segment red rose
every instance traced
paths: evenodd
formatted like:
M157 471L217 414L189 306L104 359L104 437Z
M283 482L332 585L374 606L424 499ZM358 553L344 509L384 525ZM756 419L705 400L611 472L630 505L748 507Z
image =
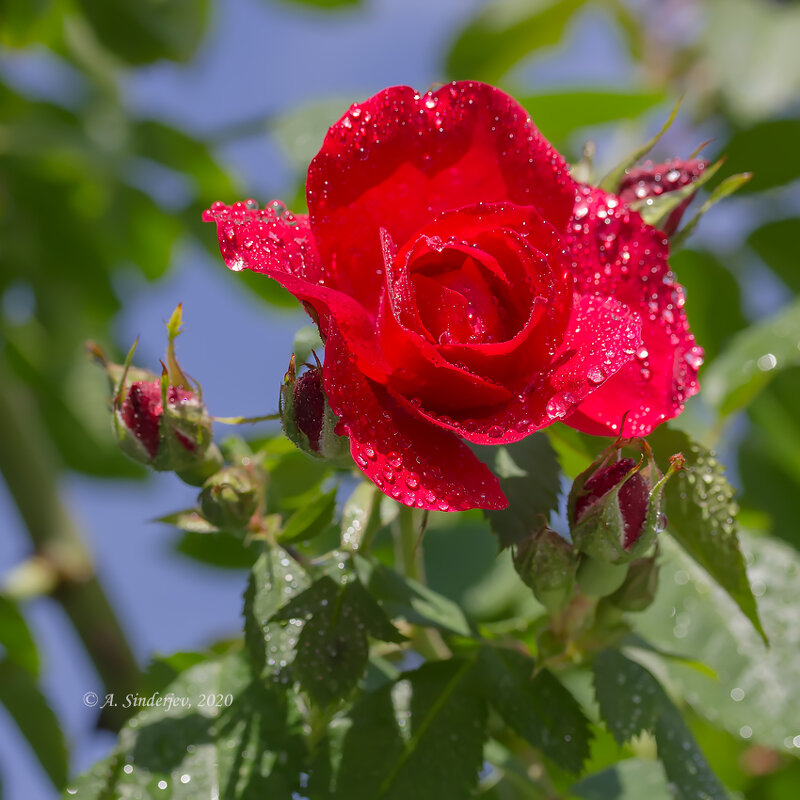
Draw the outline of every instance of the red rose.
M501 508L507 504L498 482L463 441L492 444L516 441L558 419L585 430L615 434L627 412L626 433L645 433L662 420L680 412L682 399L695 391L698 358L682 312L682 295L666 267L667 240L615 197L574 183L564 162L513 99L488 85L466 82L421 95L406 87L391 88L352 108L330 130L307 175L308 216L292 215L278 203L260 211L254 203L214 204L204 217L217 222L222 255L231 269L246 268L272 276L312 309L325 339L324 384L331 408L339 418L337 433L348 434L354 461L382 490L405 504L434 509ZM613 382L625 370L621 386Z

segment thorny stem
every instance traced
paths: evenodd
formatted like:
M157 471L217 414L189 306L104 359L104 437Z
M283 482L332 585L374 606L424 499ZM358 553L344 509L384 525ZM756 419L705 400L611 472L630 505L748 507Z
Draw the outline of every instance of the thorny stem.
M397 568L407 577L419 583L425 584L425 576L423 554L421 545L422 529L416 527L414 510L401 504L395 526L395 559ZM421 655L430 660L440 660L448 657L452 654L437 630L416 624L413 629L412 642L414 647Z
M0 382L0 470L22 518L33 546L35 558L50 566L54 578L50 596L57 601L65 612L93 663L107 691L123 696L140 685L141 673L121 626L95 574L91 556L76 525L60 499L55 474L55 456L31 412L32 402L21 387L14 386L8 378ZM104 709L103 724L117 730L129 715L122 707Z

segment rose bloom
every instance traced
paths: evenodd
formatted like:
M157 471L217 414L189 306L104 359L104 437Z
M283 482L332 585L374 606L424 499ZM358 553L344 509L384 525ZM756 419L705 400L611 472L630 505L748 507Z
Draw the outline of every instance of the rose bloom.
M407 87L390 88L351 108L329 131L306 176L309 215L293 215L277 202L261 210L254 202L213 205L203 218L217 223L221 252L228 267L268 274L300 299L317 322L325 344L323 379L330 406L339 419L337 433L349 436L354 463L385 493L408 505L431 509L503 508L508 504L497 479L466 444L510 444L558 420L589 434L640 436L682 411L684 399L698 391L696 375L702 360L683 311L683 293L669 269L667 236L649 225L619 197L574 181L564 160L537 130L526 111L509 96L485 84L461 81L422 95Z

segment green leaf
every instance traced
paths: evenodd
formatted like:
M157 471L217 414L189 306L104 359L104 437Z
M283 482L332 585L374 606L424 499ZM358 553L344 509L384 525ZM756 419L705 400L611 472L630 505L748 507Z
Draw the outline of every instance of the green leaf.
M594 668L595 688L601 716L618 742L622 744L643 731L649 731L655 734L659 758L679 800L727 800L728 796L706 761L695 740L679 713L655 678L643 667L614 650L605 650L596 657Z
M328 576L323 576L305 591L293 599L273 616L274 621L306 620L298 640L292 670L302 686L318 704L325 706L337 699L344 698L354 687L366 670L369 654L368 636L397 643L404 640L377 603L356 579L339 586Z
M379 563L373 563L357 555L354 560L359 577L371 595L379 599L387 614L392 618L401 618L411 623L435 627L443 631L469 637L474 635L472 628L462 610L457 604L426 586L403 576Z
M457 36L446 58L446 73L452 80L476 79L491 83L498 83L509 70L525 57L539 50L556 45L560 42L567 25L586 0L490 0Z
M35 677L39 675L39 657L35 642L31 634L25 619L14 601L0 594L0 645L5 651L4 657L21 667Z
M78 0L78 4L100 41L113 55L135 65L149 63L165 58L180 61L187 61L192 56L202 40L208 16L208 0L173 0L167 3L153 1L131 3L124 0Z
M305 571L280 546L264 549L253 566L244 598L244 620L245 644L258 673L266 671L271 674L277 674L291 662L298 638L296 630L291 626L285 627L269 620L289 601L308 587L310 581Z
M582 128L636 118L663 101L665 95L661 92L643 90L622 92L588 89L573 89L560 92L541 93L518 96L519 102L527 109L536 125L555 146L563 146L573 132Z
M202 797L241 798L268 797L277 800L291 800L292 794L300 789L300 775L307 755L291 694L274 686L252 681L247 662L240 654L198 664L182 673L161 697L173 703L145 709L126 725L121 732L118 752L124 768L119 770L113 763L102 766L91 785L97 786L97 792L86 800L114 797L158 797L167 800L185 800ZM87 783L87 777L77 781L83 790Z
M709 196L695 213L672 238L670 244L671 248L677 249L681 247L698 225L703 216L715 205L722 200L732 195L738 191L750 181L753 173L739 173L725 178L712 190Z
M186 531L175 541L175 550L183 555L201 563L220 568L237 569L246 569L252 566L257 556L257 551L252 547L246 546L241 536L222 531L205 533Z
M711 252L683 249L670 255L670 264L686 294L685 310L691 322L691 328L698 342L702 342L707 363L711 363L735 333L746 327L747 322L741 310L741 293L737 281L728 269ZM725 308L726 314L718 314L719 308ZM703 380L703 393L707 387Z
M661 426L649 438L662 471L667 469L669 456L681 452L686 460L685 469L678 471L666 485L664 499L669 532L681 545L729 594L766 642L766 637L758 615L755 599L746 573L744 560L740 549L735 520L738 509L734 499L734 490L725 478L724 469L712 452L694 442L684 433Z
M748 405L758 393L780 369L800 364L800 298L791 303L771 318L758 322L736 335L722 353L706 370L703 391L706 402L716 409L720 416L726 416Z
M478 671L483 691L488 701L515 732L554 761L560 768L578 774L589 753L590 730L588 720L574 698L549 671L543 670L534 675L535 662L520 652L499 647L483 646L479 652Z
M296 503L298 497L306 501L307 496L313 492L331 472L330 466L322 460L313 459L297 450L288 440L282 438L278 447L286 448L283 452L266 455L265 466L269 473L268 496L268 511L273 512L283 512L296 509L306 502Z
M773 120L758 123L749 128L736 132L720 152L727 155L726 164L719 174L722 179L740 173L751 172L754 176L743 189L744 192L759 192L788 184L800 177L800 161L795 144L800 138L800 120L790 118Z
M672 125L676 118L681 105L680 98L675 105L666 121L659 131L649 140L631 153L605 176L600 183L600 187L607 191L615 192L625 172L651 151Z
M269 126L279 145L297 174L305 176L310 162L319 151L328 130L344 113L352 100L330 98L296 108L272 121Z
M661 765L657 762L634 758L622 761L600 772L587 776L570 788L570 794L585 800L641 800L674 800L674 796L670 790Z
M484 512L503 549L522 540L537 526L541 524L542 516L546 522L551 512L557 508L560 488L560 468L555 452L544 434L536 433L516 443L492 448L476 448L477 455L485 462L500 480L501 486L509 502L508 508L501 511L488 511Z
M770 648L765 648L755 632L735 610L734 603L680 549L668 540L664 542L659 590L654 604L646 611L631 618L637 631L655 645L668 650L677 650L710 666L718 677L713 678L673 659L663 662L671 683L695 710L741 739L796 755L799 751L794 743L800 711L800 696L794 689L800 679L800 620L795 612L798 582L800 578L800 556L794 548L770 538L743 535L742 542L747 555L749 575L758 597L765 628L770 638Z
M293 351L297 364L300 365L308 361L312 356L312 352L316 352L319 357L324 345L320 336L319 331L316 325L307 325L300 328L295 334L293 345Z
M786 285L796 293L800 293L800 272L797 268L796 249L797 243L800 239L800 217L793 217L769 222L752 232L748 239L748 243L764 261L783 281Z
M336 488L324 494L320 494L294 513L287 521L278 537L278 541L283 544L309 540L324 532L331 523L336 506L337 489Z
M430 663L413 672L404 674L399 682L362 697L350 713L351 725L345 739L335 796L339 800L444 800L468 797L475 786L483 760L483 742L485 734L486 706L476 685L473 662L455 658L445 661Z
M51 709L47 700L38 688L34 678L27 669L7 658L0 662L0 701L16 724L20 732L28 742L47 775L55 786L60 789L66 784L68 772L68 761L66 743L58 719Z

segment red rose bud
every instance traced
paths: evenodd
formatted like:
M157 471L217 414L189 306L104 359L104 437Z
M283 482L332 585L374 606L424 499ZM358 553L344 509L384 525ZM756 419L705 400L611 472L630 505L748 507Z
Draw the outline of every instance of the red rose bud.
M616 455L621 443L614 443L610 449L601 454L591 467L576 478L569 496L568 513L573 541L578 549L591 558L606 563L623 564L646 551L664 525L661 509L661 499L664 483L677 467L672 465L666 477L662 477L656 466L648 446L642 441L641 448L643 458L638 462L631 458L625 458L609 463ZM618 585L623 581L620 574ZM626 446L634 444L627 441Z
M211 448L211 421L204 406L194 392L181 386L171 386L158 379L148 381L140 380L123 384L115 400L114 429L122 450L130 457L160 471L175 471L189 483L199 483L219 466L219 458L215 447ZM198 472L199 465L206 465Z
M533 591L534 595L549 611L554 612L563 607L571 595L578 561L578 555L572 545L551 529L545 527L533 533L514 548L513 555L514 567L522 579Z
M322 371L319 366L311 367L297 378L293 355L281 389L281 417L284 431L289 439L302 451L313 457L349 464L349 438L335 434L335 430L338 420L331 410L324 392L322 377Z
M618 187L617 194L624 203L629 204L677 191L697 181L709 165L709 161L696 159L685 160L675 159L661 164L646 163L640 167L635 167L627 170ZM675 232L686 209L693 199L696 192L691 192L670 212L661 228L669 236Z
M247 526L258 507L260 496L260 490L251 471L244 467L231 467L215 473L204 484L199 498L203 515L212 524L223 530L241 530Z

